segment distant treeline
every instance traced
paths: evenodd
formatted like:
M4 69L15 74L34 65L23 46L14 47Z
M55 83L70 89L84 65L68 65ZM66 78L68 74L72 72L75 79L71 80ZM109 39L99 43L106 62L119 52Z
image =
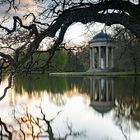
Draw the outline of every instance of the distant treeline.
M54 57L51 62L51 67L47 70L56 71L61 71L70 72L87 71L89 68L89 47L85 48L80 52L75 53L71 52L69 53L65 51L61 51L57 52L55 56ZM114 49L114 71L133 71L137 72L140 71L140 45L136 44L138 45L131 47L121 47L119 46Z

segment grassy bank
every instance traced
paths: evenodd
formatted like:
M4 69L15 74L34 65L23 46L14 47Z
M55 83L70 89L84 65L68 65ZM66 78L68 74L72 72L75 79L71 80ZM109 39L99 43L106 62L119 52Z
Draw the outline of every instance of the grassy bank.
M136 73L132 72L60 72L56 73L49 73L50 76L112 76L110 77L114 76L116 77L119 76L140 76L140 72Z

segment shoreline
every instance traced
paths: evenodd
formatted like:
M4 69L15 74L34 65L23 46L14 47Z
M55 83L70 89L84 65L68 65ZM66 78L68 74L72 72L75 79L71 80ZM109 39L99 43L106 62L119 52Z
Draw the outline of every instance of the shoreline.
M57 72L55 73L49 73L49 76L103 76L107 77L105 76L109 77L113 77L128 76L140 76L140 72L136 73L132 72Z

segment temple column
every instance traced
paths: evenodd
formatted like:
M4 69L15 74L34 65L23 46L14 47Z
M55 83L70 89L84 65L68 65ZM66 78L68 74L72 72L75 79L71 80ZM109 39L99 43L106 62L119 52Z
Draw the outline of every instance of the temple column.
M106 50L103 46L103 66L104 70L106 66L106 56L105 52Z
M94 99L94 80L91 76L90 78L90 100L93 101Z
M101 79L99 79L98 82L99 86L98 84L99 88L98 86L99 97L99 101L103 100L102 99L102 95L101 88Z
M94 68L93 67L93 53L92 49L94 48L90 47L90 69Z
M109 101L109 82L107 78L106 83L106 101Z
M108 61L109 63L109 53L108 49L110 48L106 47L106 68L110 67L109 66L108 63L109 65Z
M98 47L98 51L99 55L98 53L99 57L98 64L99 64L98 68L101 68L101 47Z
M114 101L115 97L114 96L114 80L112 78L111 83L111 90L112 96L111 100Z
M95 51L94 50L96 49L92 48L92 54L93 58L92 63L93 68L95 68Z
M113 51L114 48L112 46L111 51L111 68L115 67L114 66L114 49Z

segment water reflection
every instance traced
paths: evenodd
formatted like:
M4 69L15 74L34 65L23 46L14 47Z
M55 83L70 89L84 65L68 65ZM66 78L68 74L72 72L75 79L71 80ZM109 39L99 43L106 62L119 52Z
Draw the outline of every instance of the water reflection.
M66 122L67 129L66 127L67 132L63 135L55 136L52 124L54 120L59 114L61 112L58 112L56 116L50 120L46 119L46 115L47 116L44 112L44 110L41 106L37 106L40 111L40 115L36 117L29 113L28 108L26 105L23 109L25 110L21 112L22 111L14 110L13 124L14 122L16 125L16 127L8 124L8 123L3 121L0 116L0 139L3 140L7 139L10 140L37 140L41 138L47 139L50 140L66 140L70 138L83 137L85 137L85 131L79 131L73 130L73 128L72 123L68 122Z
M125 111L131 110L130 111L129 116L135 115L139 115L140 117L140 106L140 78L138 77L131 77L115 78L93 77L67 77L69 78L61 77L51 77L44 75L43 76L37 75L33 75L32 77L22 76L20 76L16 77L14 85L14 89L16 93L20 94L24 94L25 92L26 91L31 99L33 95L34 96L41 97L41 92L47 91L47 93L52 101L56 103L58 105L64 105L66 102L64 96L67 92L67 96L71 97L78 93L89 96L90 98L90 104L94 109L102 114L106 113L114 109L119 116L121 113L124 118Z
M65 135L66 130L67 126L63 124L68 120L71 122L77 132L81 132L82 130L86 130L87 137L81 138L73 138L80 140L91 140L95 139L100 140L106 139L117 140L122 140L126 139L133 140L139 140L140 130L140 78L138 77L109 78L105 77L71 77L67 78L63 77L49 77L45 75L32 75L32 77L23 76L19 76L15 77L13 88L11 91L12 94L8 94L5 99L0 102L0 115L3 122L9 126L9 121L6 120L12 120L12 115L7 115L7 110L18 108L20 108L21 104L26 104L29 109L29 113L35 120L38 116L35 106L39 105L41 101L43 105L42 107L45 112L50 119L57 114L57 112L61 111L60 115L57 117L53 123L53 129L55 137L59 137L59 134ZM16 127L15 121L14 124L10 124L12 127ZM17 115L20 120L21 115ZM58 134L57 130L60 130Z
M14 85L15 91L20 94L24 93L24 89L25 90L30 94L32 94L34 92L39 92L37 93L47 90L48 93L57 94L57 93L64 94L66 91L71 90L76 87L79 91L81 93L87 93L89 91L88 86L89 82L84 78L80 77L67 77L69 78L61 77L50 77L46 75L41 75L38 74L34 75L30 76L32 77L24 76L17 76L14 82L15 82Z
M47 92L47 94L52 102L54 102L58 105L63 105L66 103L66 99L64 95L65 93L66 95L66 96L70 97L77 93L84 94L88 94L89 92L89 81L86 79L82 77L72 78L72 77L67 78L63 77L50 77L46 75L41 75L37 74L39 75L32 75L32 77L22 76L17 76L14 82L14 89L18 94L23 95L25 92L26 91L31 99L33 95L34 96L39 97L43 96L40 94L43 92Z
M96 78L90 77L90 102L91 102L90 104L95 110L103 115L111 110L114 106L115 99L114 96L114 80L110 78Z

